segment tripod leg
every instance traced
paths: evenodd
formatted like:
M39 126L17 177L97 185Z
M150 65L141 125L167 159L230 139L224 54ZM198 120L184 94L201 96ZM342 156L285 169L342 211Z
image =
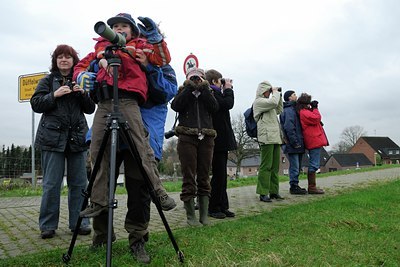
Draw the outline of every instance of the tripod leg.
M180 251L177 243L170 228L166 218L162 210L160 201L157 197L153 186L150 181L150 179L147 174L143 166L140 155L128 131L129 127L128 123L120 124L122 133L121 134L124 141L129 147L130 152L135 159L139 167L143 177L144 177L145 182L149 189L151 197L157 209L161 219L167 232L169 237L176 252L181 263L184 261L184 256L182 251Z
M84 198L84 200L82 204L81 211L85 209L86 208L88 204L88 200L90 197L92 187L98 171L100 166L101 161L105 150L110 133L110 131L106 130L101 144L99 152L96 158L95 162L91 175L86 191L82 191L82 195ZM65 255L64 253L62 258L64 263L68 263L70 261L73 251L77 237L81 224L83 218L79 217L76 224L70 244L69 248L66 254Z
M112 128L111 137L111 150L109 182L109 191L108 220L107 243L107 250L106 257L107 267L111 267L112 251L112 245L113 223L114 209L117 208L117 202L114 198L115 194L115 185L116 181L115 177L116 169L116 160L118 140L118 124L117 120L113 120L111 128Z

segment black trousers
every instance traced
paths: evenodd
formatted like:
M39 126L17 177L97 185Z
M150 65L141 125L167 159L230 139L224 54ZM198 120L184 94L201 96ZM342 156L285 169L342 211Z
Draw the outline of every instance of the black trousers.
M229 203L227 193L227 167L228 151L214 151L213 155L212 166L211 192L211 196L209 202L209 212L220 212L229 209Z

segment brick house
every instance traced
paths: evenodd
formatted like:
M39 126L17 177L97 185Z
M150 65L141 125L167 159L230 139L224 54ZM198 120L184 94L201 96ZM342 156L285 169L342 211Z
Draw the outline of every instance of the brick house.
M395 143L388 137L370 137L364 136L366 137L360 137L357 141L355 145L350 149L349 153L362 153L366 155L366 156L374 165L379 164L400 164L400 147Z
M351 170L370 167L374 166L374 164L369 160L365 154L361 153L349 153L347 154L332 154L327 161L325 165L325 170L331 172L331 171L346 170Z

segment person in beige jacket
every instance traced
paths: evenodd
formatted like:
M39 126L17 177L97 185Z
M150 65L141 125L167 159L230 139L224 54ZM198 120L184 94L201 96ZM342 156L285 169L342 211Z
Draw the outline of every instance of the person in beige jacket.
M257 122L258 136L257 136L260 147L261 160L260 165L256 193L260 195L260 201L267 202L271 202L271 199L281 200L284 198L279 195L279 177L280 145L283 143L281 130L278 116L283 110L283 103L282 99L281 88L272 86L268 81L263 81L258 86L256 94L256 98L253 104L254 117Z

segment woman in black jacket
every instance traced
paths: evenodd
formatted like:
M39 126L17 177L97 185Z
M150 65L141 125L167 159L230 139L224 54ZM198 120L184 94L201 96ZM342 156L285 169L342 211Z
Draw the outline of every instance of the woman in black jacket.
M69 229L74 230L79 216L83 200L80 192L87 187L86 162L87 146L85 142L85 138L88 127L84 113L89 114L94 113L95 105L88 93L72 82L72 74L73 68L79 61L77 53L73 48L67 45L58 45L52 55L51 73L40 81L30 101L33 112L42 113L36 136L35 146L41 150L43 177L43 191L39 219L39 224L42 239L54 237L59 221L60 191L66 166L67 172L69 219ZM84 218L78 233L84 235L90 234L89 220Z

